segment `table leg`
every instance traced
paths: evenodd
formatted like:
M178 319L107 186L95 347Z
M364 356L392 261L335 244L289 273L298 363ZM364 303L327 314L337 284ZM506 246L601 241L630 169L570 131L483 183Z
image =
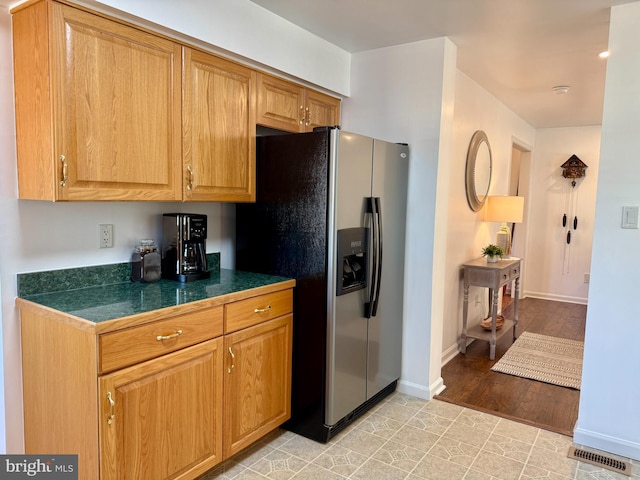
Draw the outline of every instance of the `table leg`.
M518 307L519 291L519 287L520 277L515 278L514 295L514 307L513 311L514 315L513 338L514 342L517 337L518 317Z
M495 288L491 290L493 295L492 308L492 324L490 340L490 360L494 360L495 356L496 342L496 331L497 315L499 296L500 288Z
M462 334L459 341L459 349L462 354L466 354L466 349L467 327L468 308L469 292L469 286L465 281L464 290L463 313L463 323Z

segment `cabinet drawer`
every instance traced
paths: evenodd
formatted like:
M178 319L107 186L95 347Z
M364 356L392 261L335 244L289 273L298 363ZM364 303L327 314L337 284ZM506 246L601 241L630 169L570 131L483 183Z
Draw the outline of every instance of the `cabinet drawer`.
M99 340L99 367L100 373L111 371L172 352L197 343L222 335L223 315L223 306L213 308L174 317L143 325L100 335Z
M516 278L520 275L520 263L516 264L518 265L513 265L510 270L510 275L509 273L510 280L512 280Z
M290 289L258 296L225 305L225 333L236 331L292 312L293 308L293 294L291 289Z
M500 271L500 282L507 282L513 280L519 276L520 267L519 263L508 267Z

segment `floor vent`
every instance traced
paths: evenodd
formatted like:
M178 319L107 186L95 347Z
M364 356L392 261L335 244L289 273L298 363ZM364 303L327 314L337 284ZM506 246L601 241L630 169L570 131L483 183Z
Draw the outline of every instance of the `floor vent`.
M580 461L604 468L627 476L631 476L631 464L628 462L620 460L607 456L585 450L577 447L571 446L568 453L568 457Z

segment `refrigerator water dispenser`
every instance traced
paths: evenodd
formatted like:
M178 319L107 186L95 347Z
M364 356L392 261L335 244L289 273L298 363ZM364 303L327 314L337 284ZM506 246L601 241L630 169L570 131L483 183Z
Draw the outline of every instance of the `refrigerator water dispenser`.
M367 286L367 267L368 263L367 258L368 235L369 228L360 227L337 230L337 280L336 297L366 288Z

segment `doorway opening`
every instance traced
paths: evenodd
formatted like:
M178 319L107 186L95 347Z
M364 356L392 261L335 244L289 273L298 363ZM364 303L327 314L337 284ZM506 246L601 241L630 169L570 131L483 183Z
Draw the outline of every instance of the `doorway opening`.
M506 353L512 343L507 334L497 343L495 359L489 360L488 343L475 341L468 346L465 355L459 354L442 367L441 375L448 388L435 398L477 410L533 425L544 429L571 436L577 419L580 391L492 371L491 367ZM525 198L524 222L512 225L512 256L523 258L520 277L519 322L518 335L524 331L576 340L583 340L586 321L586 305L567 303L535 298L524 298L527 263L535 260L526 257L529 222L529 209L531 168L531 148L514 141L512 146L508 188L506 193L511 196L517 195ZM501 303L504 317L512 317L511 287L503 292Z

